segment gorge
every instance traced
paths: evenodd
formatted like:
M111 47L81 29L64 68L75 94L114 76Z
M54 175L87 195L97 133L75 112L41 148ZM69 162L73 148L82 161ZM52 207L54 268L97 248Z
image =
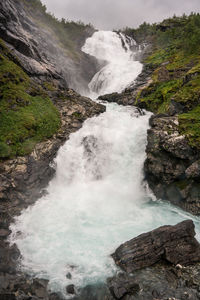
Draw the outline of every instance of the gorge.
M163 110L153 117L151 91L155 92L154 79L163 82L169 75L163 66L148 64L145 60L153 50L141 40L142 47L131 37L122 32L98 31L88 25L60 22L49 16L41 6L34 12L32 2L8 0L1 3L1 23L0 31L2 39L0 43L1 57L1 108L0 173L1 224L0 281L2 285L0 292L2 299L32 300L73 298L82 300L123 299L167 299L183 297L198 299L199 245L194 236L200 240L198 209L198 156L188 143L186 135L180 141L178 129L175 100L169 106L171 114ZM133 238L147 231L152 231L146 235L154 243L154 237L158 234L158 239L155 243L159 249L154 266L151 262L151 242L144 245L150 248L147 257L142 251L137 255L144 255L141 264L146 261L145 269L132 274L126 270L122 274L111 257L123 269L123 258L129 266L129 253ZM170 260L171 256L166 254L172 245L181 249L183 259ZM7 114L17 122L10 125L8 135L6 130ZM182 203L182 198L177 196L180 189L189 201L188 206ZM199 76L196 66L194 75L188 75L186 84ZM152 230L163 225L173 225L186 219L192 219L173 226L167 226ZM188 195L188 181L193 192L190 199ZM181 184L174 190L173 180ZM175 231L177 245L171 237ZM15 132L18 122L21 127ZM191 268L187 263L196 263ZM67 44L65 38L65 29L67 33ZM164 230L164 238L159 237ZM46 36L53 37L45 41ZM189 254L195 252L195 257ZM72 88L83 95L79 95ZM170 189L167 181L169 177ZM148 182L153 191L149 189Z
M61 292L65 295L65 285L73 284L78 292L84 286L99 284L105 281L107 277L113 275L116 269L109 254L121 243L143 232L151 230L161 225L174 224L191 216L176 208L166 203L154 201L151 194L145 187L143 181L143 166L145 158L146 135L150 113L144 111L142 115L135 107L104 103L106 107L106 112L85 122L82 128L78 132L71 134L70 138L59 151L55 161L56 169L56 175L47 189L47 195L38 200L36 204L23 212L11 227L12 232L11 242L16 243L23 257L21 263L24 271L49 280L49 286L53 292ZM120 92L133 81L142 70L142 66L138 61L134 61L134 55L129 45L127 50L123 47L121 39L115 32L97 32L85 42L83 50L99 59L105 59L108 63L93 78L90 83L91 95L96 96L114 91ZM197 227L197 238L199 235L199 220L193 218ZM70 274L70 278L66 278L66 274ZM127 73L124 75L125 68Z

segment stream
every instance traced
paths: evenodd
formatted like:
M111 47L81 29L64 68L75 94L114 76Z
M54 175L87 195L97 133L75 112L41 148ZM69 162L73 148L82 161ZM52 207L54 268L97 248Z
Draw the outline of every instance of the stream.
M120 106L114 103L105 103L107 112L87 120L80 130L70 135L70 139L60 149L55 160L56 170L56 175L47 188L47 194L23 212L11 226L12 232L10 242L16 243L22 255L21 269L31 275L48 279L52 291L60 291L67 297L64 290L68 284L74 284L78 289L90 284L95 284L103 282L115 273L117 269L110 255L120 244L142 233L167 224L175 224L190 217L197 224L199 219L166 202L159 201L154 198L143 180L143 166L146 155L145 150L147 139L147 131L151 114L147 112L142 116L134 106ZM134 41L113 32L98 31L87 40L82 50L100 60L106 61L106 65L95 75L89 85L91 98L96 99L99 95L113 92L120 92L135 80L142 70L142 64L135 60L135 54L138 50ZM196 238L200 238L199 231Z

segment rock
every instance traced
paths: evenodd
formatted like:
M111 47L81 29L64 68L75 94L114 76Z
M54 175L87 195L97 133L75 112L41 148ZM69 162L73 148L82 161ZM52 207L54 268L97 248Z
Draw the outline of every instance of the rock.
M186 172L186 176L189 180L189 178L200 178L200 162L199 160L193 163L186 169L185 174Z
M121 245L112 255L115 261L124 271L107 280L107 284L109 292L104 288L104 295L101 299L111 300L115 299L132 300L145 300L188 299L196 300L200 298L199 288L200 280L200 263L195 263L200 261L200 245L194 237L194 223L190 220L186 220L174 226L163 226L152 231L141 235Z
M200 193L198 164L199 156L198 151L197 151L189 145L187 138L179 132L179 124L178 117L161 114L150 117L150 123L151 127L148 131L147 144L146 150L147 156L144 166L145 177L151 189L157 198L167 200L196 215L200 214L200 205L199 201Z
M32 284L31 286L31 290L32 294L39 298L44 299L48 297L47 287L48 283L48 280L40 279L34 279Z
M75 294L75 287L72 283L70 286L69 284L66 288L66 292L69 294Z
M108 279L107 283L110 291L114 298L117 299L121 299L125 296L128 295L132 295L136 294L140 291L140 287L138 283L136 283L134 279L131 277L127 275L122 273L122 274L116 277L109 279Z
M10 230L6 229L0 229L0 238L5 238L12 232Z
M51 295L50 293L49 300L61 300L64 298L62 296L56 293L52 293Z
M187 220L180 223L174 226L163 226L150 232L141 235L121 245L115 252L112 256L118 266L119 266L128 273L132 272L139 269L151 266L156 263L163 261L177 265L177 264L186 265L191 264L196 262L200 262L200 245L194 237L195 236L194 225L191 220Z
M66 50L66 46L59 37L55 28L48 19L43 10L38 11L37 8L27 2L23 3L19 0L8 0L0 2L0 36L9 46L12 50L12 54L15 54L18 58L24 69L29 75L39 81L43 80L46 81L55 79L59 86L66 88L69 86L77 90L78 89L88 91L88 84L94 75L100 68L100 66L96 59L82 52L81 48L87 38L94 33L94 29L89 27L82 30L82 36L76 39L74 52L72 54L69 48ZM74 58L77 54L79 57L79 64Z
M157 72L158 80L160 82L164 82L170 80L170 77L169 72L165 66L163 66L159 68Z
M66 275L67 280L68 279L72 279L72 276L70 272L69 271Z
M5 294L1 294L0 292L0 299L3 300L17 300L15 294L7 294L9 293Z

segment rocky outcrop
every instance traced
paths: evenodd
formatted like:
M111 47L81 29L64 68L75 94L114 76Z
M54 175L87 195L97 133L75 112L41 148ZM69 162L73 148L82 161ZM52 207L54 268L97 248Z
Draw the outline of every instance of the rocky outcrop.
M71 49L64 46L58 34L53 26L51 26L51 22L47 23L45 21L45 13L42 11L37 12L33 5L29 4L29 1L11 0L2 0L0 4L0 36L7 44L12 51L13 54L19 58L18 63L22 66L26 73L36 80L40 80L47 81L52 79L57 80L59 85L66 88L68 86L78 91L87 91L87 86L93 76L97 72L98 66L97 61L81 51L81 47L84 43L85 39L93 34L94 30L89 27L83 31L82 35L76 49ZM68 43L70 46L70 39Z
M151 266L161 261L177 265L178 264L185 265L197 262L200 262L200 245L195 238L194 224L191 220L187 220L180 223L174 226L163 226L150 232L141 235L121 245L115 252L112 256L114 259L116 264L129 274L136 270Z
M179 132L179 123L177 115L172 117L165 115L155 115L150 120L151 129L148 132L148 142L146 151L147 155L144 168L146 177L150 187L157 197L162 199L166 199L173 203L194 214L199 215L200 213L200 205L199 198L200 200L199 173L199 155L198 151L190 146L186 137Z
M126 272L120 273L115 277L108 279L107 283L112 296L108 297L108 299L156 299L199 299L200 296L196 280L200 270L199 264L188 267L183 267L186 265L200 262L200 245L195 238L194 223L190 220L186 220L174 226L163 226L150 232L141 235L121 245L112 256L117 264Z
M194 225L191 220L186 220L174 226L163 226L152 231L141 235L121 245L112 256L116 263L125 271L120 271L113 277L107 279L107 284L102 284L98 286L87 286L81 291L81 295L74 298L76 300L89 300L99 299L112 300L116 299L127 300L160 300L185 299L196 300L200 298L199 286L200 282L200 245L195 238Z
M199 290L199 285L200 265L198 264L191 266L183 267L180 265L175 266L171 266L161 263L159 263L154 266L143 269L136 271L131 274L124 273L120 273L115 277L108 279L107 283L109 291L105 289L105 299L110 300L118 299L127 300L174 300L185 299L195 300L199 299L200 295Z

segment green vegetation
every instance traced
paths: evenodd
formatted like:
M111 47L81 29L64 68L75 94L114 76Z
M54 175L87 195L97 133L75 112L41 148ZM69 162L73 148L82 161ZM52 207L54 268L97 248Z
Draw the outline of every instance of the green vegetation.
M140 43L147 43L152 45L151 54L146 58L144 62L152 67L153 72L152 79L152 83L138 93L137 98L137 103L143 107L156 113L166 113L172 115L179 114L180 127L180 131L187 136L191 145L200 148L200 69L200 13L195 14L193 12L190 16L175 17L165 20L159 24L151 24L144 23L137 29L125 28L125 33L133 37Z
M189 140L191 145L199 148L200 142L200 105L194 108L194 109L187 113L179 115L180 131L184 134L186 134Z
M182 17L178 17L174 16L173 18L169 18L158 24L149 24L145 22L137 29L125 28L124 31L127 34L131 36L140 43L145 42L150 42L154 44L154 46L164 49L168 47L171 49L180 49L184 51L184 53L199 53L200 45L200 14L190 13L192 14L188 16L184 15Z
M43 89L35 85L20 67L12 60L8 49L4 45L0 39L0 159L5 158L10 158L19 155L24 155L30 153L35 145L37 143L47 138L49 138L60 128L60 117L56 108ZM34 96L32 95L34 90Z

